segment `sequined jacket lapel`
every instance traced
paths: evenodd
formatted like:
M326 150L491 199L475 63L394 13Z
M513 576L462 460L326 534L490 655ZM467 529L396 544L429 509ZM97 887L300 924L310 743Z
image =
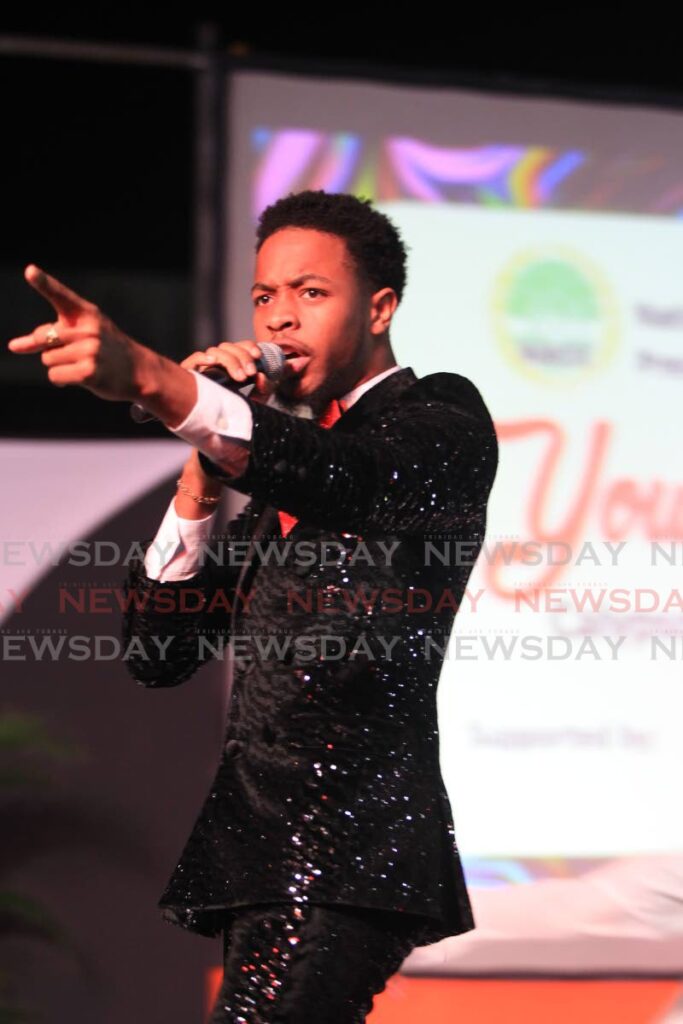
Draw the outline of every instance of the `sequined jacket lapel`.
M417 379L411 367L395 372L364 393L338 421L330 429L345 433L350 433L362 429L364 424L373 418L381 408L397 397ZM253 525L252 541L279 532L278 512L274 506L257 500L247 504L247 513ZM236 582L236 590L242 593L248 592L250 580L254 570L255 550L251 542ZM231 635L235 630L236 603L232 611L230 627ZM205 467L215 469L203 455L201 459Z
M366 392L350 408L331 428L341 433L350 433L362 429L364 425L374 417L380 409L396 398L417 379L412 368L408 367L394 373ZM277 533L279 529L277 509L273 506L257 500L247 504L247 514L253 524L252 540ZM236 583L236 589L242 592L248 591L248 581L253 571L255 555L254 544L251 543ZM201 455L201 460L205 467L215 471L209 460ZM235 607L231 619L231 634L235 629Z

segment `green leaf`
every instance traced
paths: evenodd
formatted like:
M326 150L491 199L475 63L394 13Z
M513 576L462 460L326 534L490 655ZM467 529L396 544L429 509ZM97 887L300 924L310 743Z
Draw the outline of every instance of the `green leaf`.
M55 740L50 734L44 723L36 717L20 712L5 712L0 718L0 753L40 754L59 759L65 759L84 756L83 750L78 746Z

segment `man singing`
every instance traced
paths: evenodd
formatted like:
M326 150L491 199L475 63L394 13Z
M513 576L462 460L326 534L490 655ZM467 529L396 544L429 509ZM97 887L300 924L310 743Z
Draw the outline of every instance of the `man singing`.
M126 664L143 686L164 687L182 684L229 641L233 673L224 745L214 782L160 903L166 919L206 936L224 935L224 977L211 1022L362 1023L376 995L414 947L471 930L474 924L439 763L436 689L454 616L484 539L488 497L496 474L497 444L491 417L475 385L459 374L437 373L421 378L396 363L390 340L391 321L404 292L406 255L398 231L384 215L350 195L303 192L275 202L259 218L253 290L253 338L195 352L179 366L123 334L99 310L35 267L27 267L26 278L53 306L58 319L9 344L13 352L39 352L55 385L80 384L106 399L137 402L193 447L156 539L146 541L144 562L132 563L126 586L137 595L123 621L126 639L139 638L142 654ZM275 385L257 370L258 342L275 342L289 357L285 376ZM251 497L247 507L218 535L215 506L224 485ZM162 592L179 597L186 586L202 593L203 606L186 612L153 599ZM248 398L207 379L200 371L218 362L237 385L255 381ZM280 557L258 557L272 540ZM220 538L222 558L205 557Z

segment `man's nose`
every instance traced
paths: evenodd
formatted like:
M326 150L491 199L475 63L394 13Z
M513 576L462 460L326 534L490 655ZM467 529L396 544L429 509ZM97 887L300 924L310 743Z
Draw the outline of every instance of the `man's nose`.
M296 313L291 303L284 299L278 302L272 302L268 311L267 324L268 328L274 333L283 331L293 329L299 326Z

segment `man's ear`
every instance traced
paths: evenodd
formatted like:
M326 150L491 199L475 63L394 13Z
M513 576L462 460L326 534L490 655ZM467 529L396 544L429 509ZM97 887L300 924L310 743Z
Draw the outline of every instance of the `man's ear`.
M395 292L392 288L386 287L372 294L370 298L370 329L372 334L379 335L386 333L390 326L394 314L398 305L398 299Z

